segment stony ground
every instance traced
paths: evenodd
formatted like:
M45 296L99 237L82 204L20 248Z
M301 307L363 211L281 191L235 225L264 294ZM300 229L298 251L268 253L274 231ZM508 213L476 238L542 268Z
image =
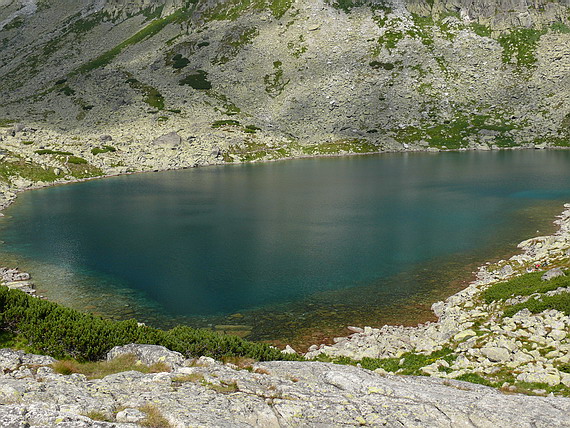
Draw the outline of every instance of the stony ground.
M505 394L491 388L464 382L421 377L406 377L380 374L356 367L316 362L278 362L256 363L241 369L233 364L225 364L203 357L197 360L186 360L180 355L159 347L137 345L112 350L111 357L134 353L142 364L162 363L168 371L146 374L135 371L128 371L90 380L81 374L62 375L54 372L49 357L27 355L21 352L5 349L0 351L0 402L0 424L7 428L28 426L95 427L167 426L176 427L213 427L357 426L424 427L569 427L570 399Z

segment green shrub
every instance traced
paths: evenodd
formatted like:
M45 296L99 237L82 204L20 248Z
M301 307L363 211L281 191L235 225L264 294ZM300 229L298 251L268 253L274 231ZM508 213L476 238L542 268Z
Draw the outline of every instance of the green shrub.
M240 124L240 122L236 120L220 120L213 122L211 126L213 128L220 128L226 126L239 126Z
M454 379L456 380L479 384L487 386L492 386L492 382L475 373L466 373L461 375Z
M563 293L552 296L545 296L538 298L531 299L526 302L514 305L506 309L504 312L504 317L510 317L523 309L528 309L533 313L539 313L550 309L554 309L564 313L570 315L570 293Z
M116 150L117 149L113 147L108 145L104 145L101 149L101 147L92 148L91 153L94 155L111 152L115 152Z
M207 72L200 70L196 70L184 78L179 80L179 86L187 85L197 90L208 90L212 88L212 84L207 79Z
M78 165L87 164L87 161L84 159L80 157L74 156L69 156L69 157L67 160L68 163Z
M73 154L71 152L54 150L48 149L39 149L41 150L36 150L35 153L41 155L49 154L52 155L63 155L68 156Z
M132 343L161 345L190 357L207 356L219 359L230 356L242 356L262 360L298 360L303 358L296 355L286 355L266 344L247 341L236 336L225 335L211 331L196 329L185 326L179 326L167 331L145 326L139 326L134 319L123 321L106 320L91 314L85 314L49 301L41 300L17 290L11 290L5 287L0 287L0 329L17 335L24 340L31 351L51 355L57 358L73 358L80 361L96 361L102 359L112 347Z
M486 303L490 303L494 301L507 299L514 296L526 296L535 293L542 293L556 289L560 287L566 287L570 286L570 277L566 276L557 277L547 281L542 281L541 278L544 272L532 272L511 279L507 281L497 283L489 288L483 293L483 297Z

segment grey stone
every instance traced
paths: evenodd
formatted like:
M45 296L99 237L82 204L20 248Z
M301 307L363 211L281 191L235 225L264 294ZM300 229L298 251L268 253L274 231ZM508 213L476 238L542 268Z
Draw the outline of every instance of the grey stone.
M156 145L165 147L170 148L175 148L179 146L182 142L182 138L175 132L171 132L158 137L152 142Z
M131 408L127 408L117 413L116 418L116 422L121 422L136 423L141 421L146 418L146 414L138 409Z
M501 362L510 360L511 356L511 352L507 349L503 347L483 347L480 351L482 355L483 355L491 361L496 362Z
M541 278L542 281L548 281L554 278L562 276L566 276L565 275L561 268L555 268L550 270L549 270L542 275Z
M123 346L116 346L109 351L107 355L107 360L111 360L119 356L133 354L142 363L149 366L158 363L163 363L172 368L183 365L185 359L180 353L169 350L163 346L155 345L130 344Z

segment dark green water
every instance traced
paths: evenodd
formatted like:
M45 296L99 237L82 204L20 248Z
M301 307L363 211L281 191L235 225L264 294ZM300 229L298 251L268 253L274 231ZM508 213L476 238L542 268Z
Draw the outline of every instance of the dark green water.
M3 264L15 263L31 272L41 292L51 299L116 318L135 316L141 321L164 326L177 322L237 331L258 339L289 339L304 328L337 331L346 325L400 320L410 316L410 307L422 307L448 292L452 281L469 277L468 267L513 250L518 241L536 235L537 227L545 228L570 197L570 151L518 151L508 152L419 154L310 159L264 164L218 167L118 177L22 193L0 222Z

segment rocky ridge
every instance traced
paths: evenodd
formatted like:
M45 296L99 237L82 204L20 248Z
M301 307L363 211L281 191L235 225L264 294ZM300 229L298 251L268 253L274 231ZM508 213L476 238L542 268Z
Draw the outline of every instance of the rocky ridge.
M355 367L316 362L275 362L255 363L246 370L230 363L224 364L205 357L186 361L181 355L161 347L146 345L131 345L113 349L108 358L134 353L141 364L168 362L169 371L147 374L131 371L108 375L101 379L88 379L82 374L61 375L55 372L51 365L54 361L50 357L31 355L7 349L0 350L0 424L4 427L112 427L123 428L149 425L148 418L153 414L155 426L186 427L214 426L219 427L345 426L470 427L516 426L525 427L570 427L567 416L570 411L570 398L532 397L504 394L492 388L458 381L432 378L383 375Z

